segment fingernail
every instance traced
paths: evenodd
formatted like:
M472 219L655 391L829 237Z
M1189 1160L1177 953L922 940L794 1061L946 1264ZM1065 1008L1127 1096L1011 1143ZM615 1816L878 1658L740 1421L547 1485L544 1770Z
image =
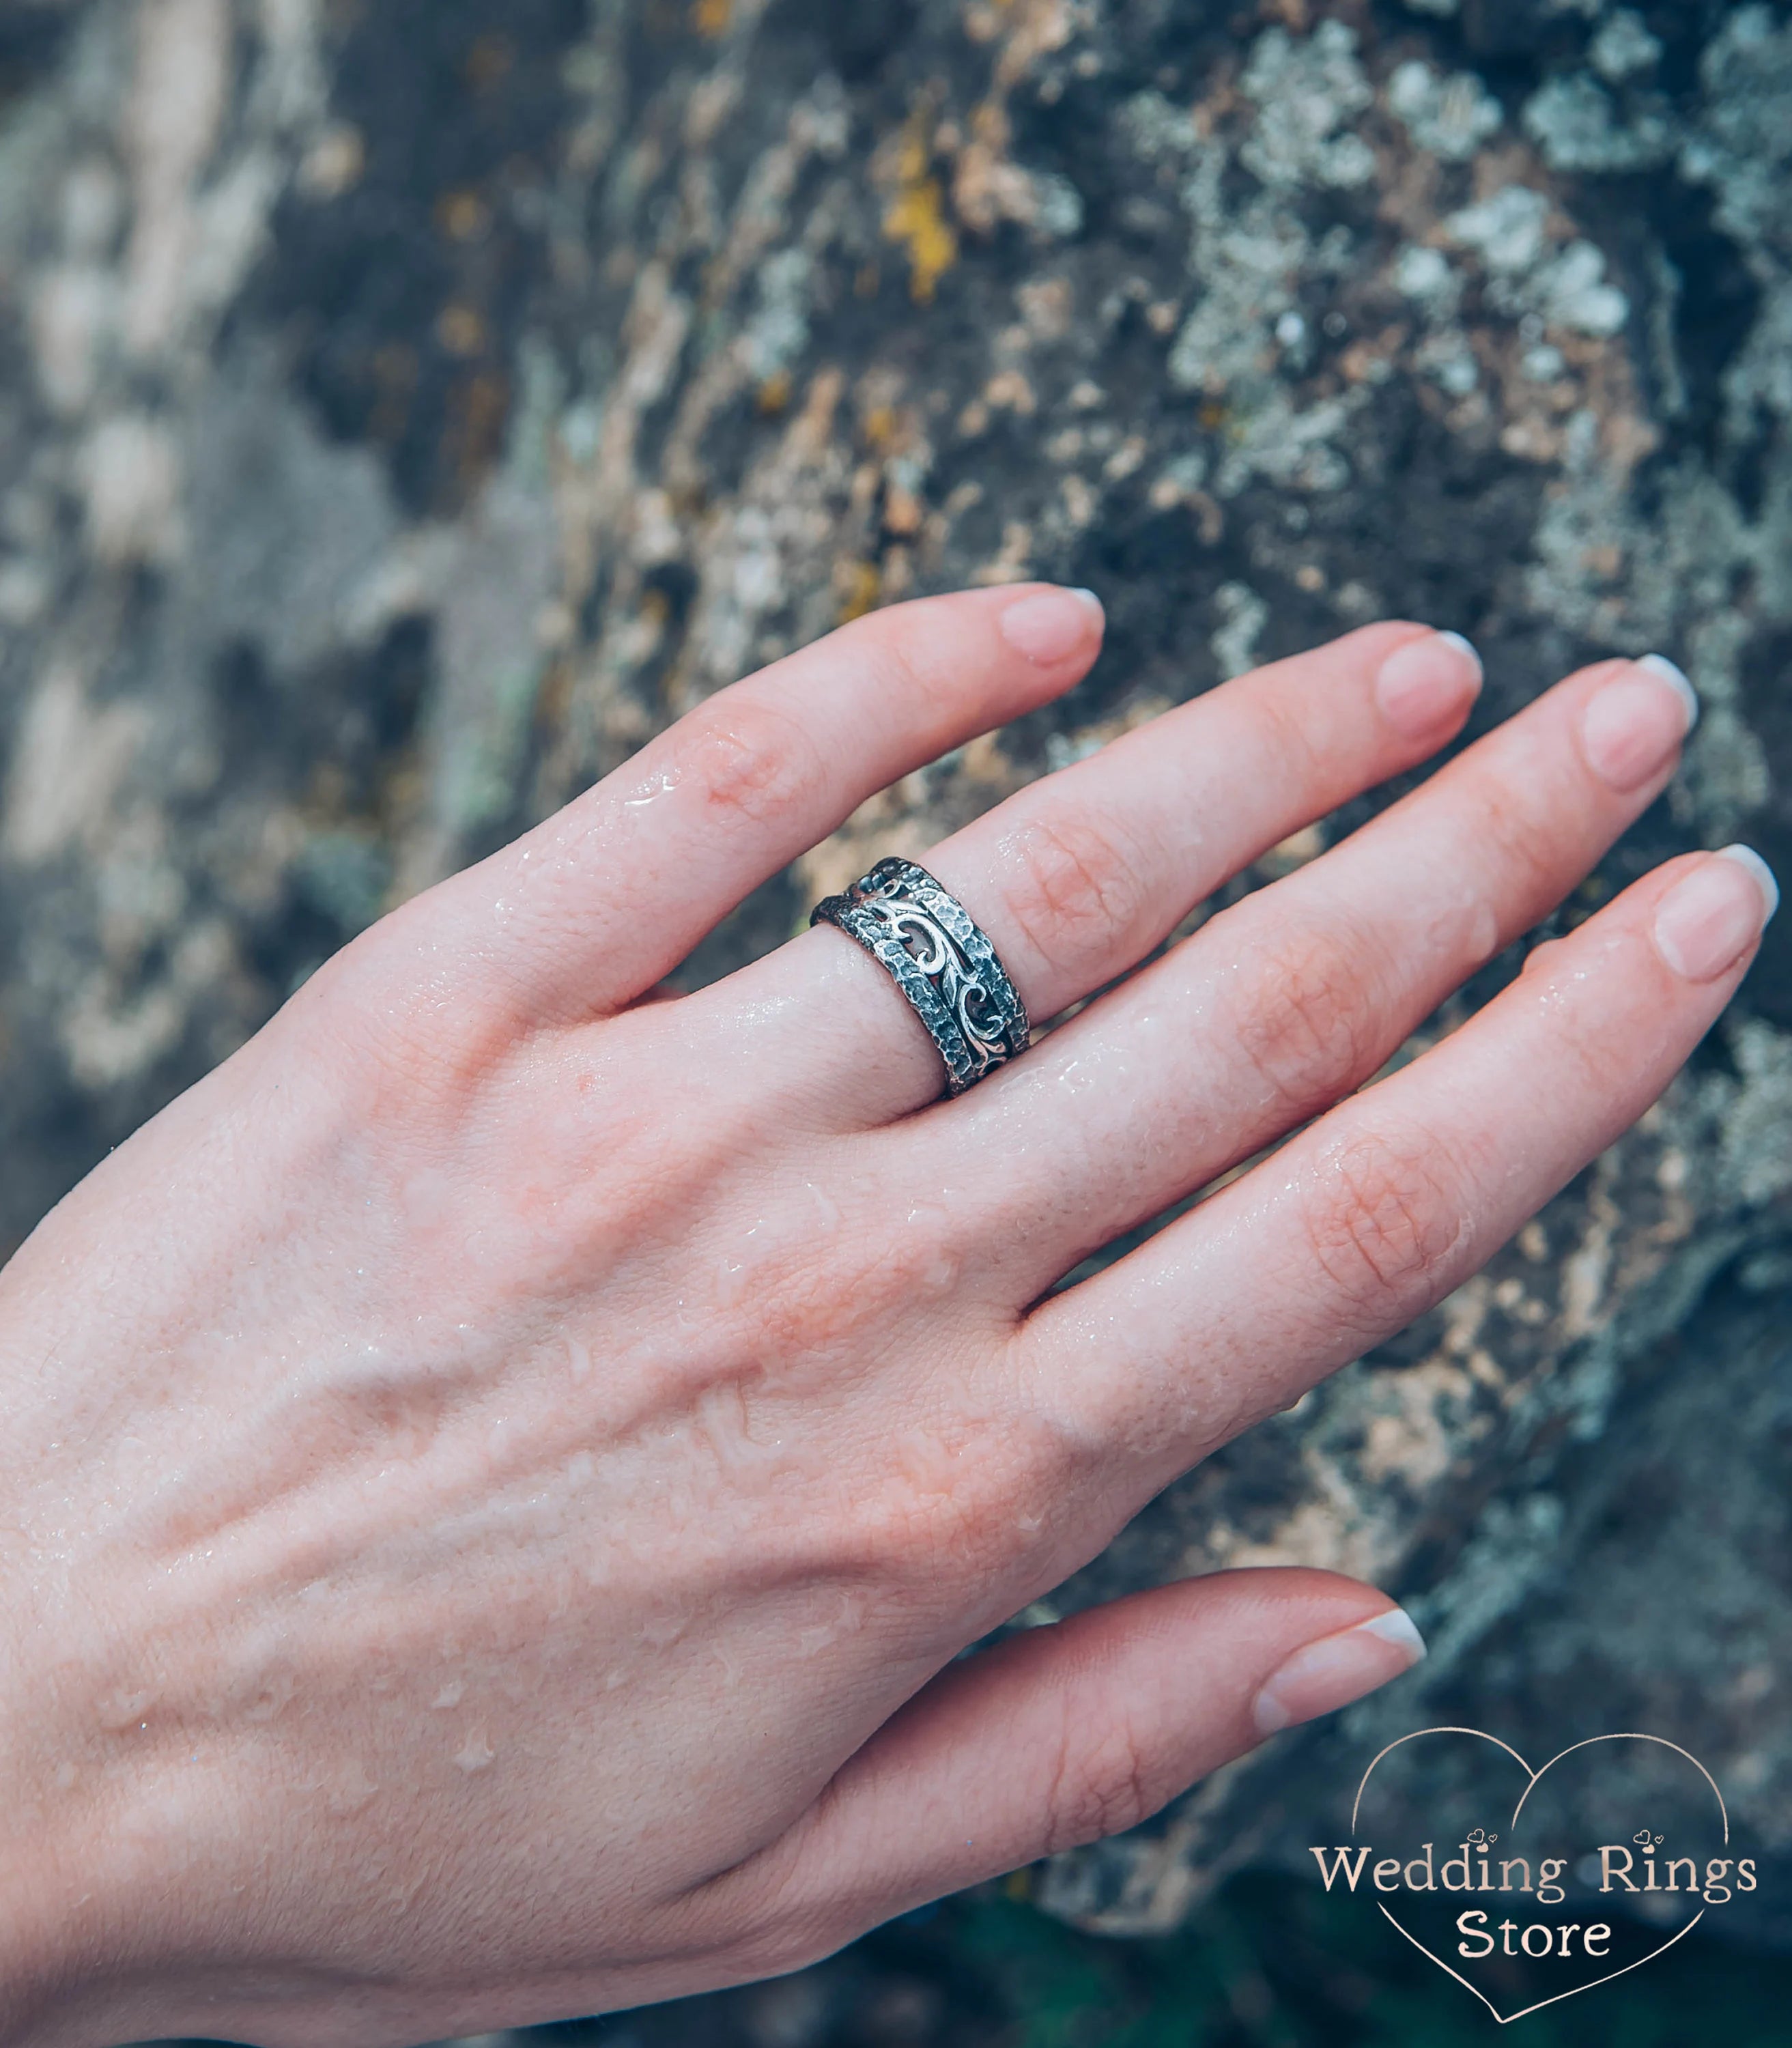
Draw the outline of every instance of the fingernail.
M1102 630L1106 615L1100 599L1088 589L1057 588L1034 593L1010 605L1000 616L999 629L1009 643L1039 665L1054 665L1083 652Z
M1652 653L1640 657L1636 665L1664 679L1680 696L1686 710L1688 734L1697 725L1701 711L1700 700L1689 677L1680 667L1664 655Z
M1383 663L1375 681L1375 698L1379 710L1396 730L1409 738L1421 739L1438 730L1447 720L1460 716L1480 693L1484 669L1477 651L1462 634L1451 631L1434 633L1403 644Z
M1688 679L1673 663L1658 655L1647 655L1635 661L1599 690L1587 705L1583 719L1583 743L1589 766L1609 787L1628 793L1649 781L1666 765L1697 721L1698 700Z
M1774 874L1759 855L1744 845L1724 848L1681 880L1658 906L1654 929L1657 948L1672 970L1691 983L1709 982L1727 972L1752 947L1777 910L1780 894Z
M1263 1736L1337 1709L1391 1681L1422 1659L1427 1652L1422 1635L1405 1611L1396 1606L1349 1629L1307 1644L1286 1659L1261 1688L1254 1703L1252 1718Z

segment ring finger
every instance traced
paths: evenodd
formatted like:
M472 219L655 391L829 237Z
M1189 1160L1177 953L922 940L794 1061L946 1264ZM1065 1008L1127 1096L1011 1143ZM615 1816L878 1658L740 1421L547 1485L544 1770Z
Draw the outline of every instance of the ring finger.
M918 1181L962 1178L952 1167L966 1156L1005 1162L961 1199L977 1205L973 1236L999 1249L1008 1292L1024 1304L1091 1251L1206 1182L1365 1082L1453 990L1558 903L1671 777L1691 716L1690 691L1666 666L1612 661L1570 677L1322 858L1232 907L943 1118L892 1136L924 1157L904 1168Z

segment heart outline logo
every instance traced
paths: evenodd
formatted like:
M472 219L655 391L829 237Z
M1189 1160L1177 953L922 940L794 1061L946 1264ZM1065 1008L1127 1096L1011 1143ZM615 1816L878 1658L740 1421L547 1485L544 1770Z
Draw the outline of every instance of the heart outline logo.
M1359 1785L1351 1812L1351 1833L1356 1837L1363 1796L1377 1767L1388 1755L1406 1743L1431 1735L1466 1735L1488 1742L1511 1758L1526 1774L1527 1782L1514 1809L1508 1828L1514 1828L1533 1790L1553 1766L1571 1755L1601 1743L1616 1740L1646 1740L1673 1751L1692 1764L1709 1786L1716 1802L1722 1824L1722 1841L1727 1848L1730 1833L1728 1812L1720 1787L1705 1766L1682 1747L1662 1737L1639 1732L1616 1732L1570 1744L1534 1771L1512 1746L1481 1730L1468 1727L1442 1726L1411 1732L1385 1746L1367 1765ZM1697 1925L1707 1909L1702 1906L1688 1923L1645 1955L1600 1977L1558 1992L1511 2015L1502 2014L1484 1992L1437 1956L1406 1928L1379 1899L1376 1905L1392 1926L1438 1968L1476 1997L1499 2024L1505 2025L1636 1970L1664 1953Z

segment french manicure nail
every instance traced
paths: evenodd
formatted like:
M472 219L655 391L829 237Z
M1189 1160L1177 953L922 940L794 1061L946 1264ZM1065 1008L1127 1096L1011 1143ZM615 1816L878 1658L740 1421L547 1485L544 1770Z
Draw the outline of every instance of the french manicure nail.
M1654 944L1673 972L1695 983L1712 981L1733 967L1755 942L1778 908L1780 891L1771 871L1758 854L1744 845L1724 848L1688 874L1658 906L1654 924Z
M1686 709L1688 734L1697 725L1701 712L1700 700L1690 680L1678 665L1660 654L1651 653L1639 657L1637 665L1665 680L1680 695Z
M1449 719L1460 716L1479 693L1484 677L1483 661L1472 644L1458 632L1435 632L1404 643L1387 659L1375 678L1375 700L1382 713L1399 733L1420 739L1434 733Z
M1583 713L1583 743L1588 762L1599 778L1614 789L1627 793L1644 785L1665 767L1697 721L1699 701L1684 673L1664 657L1650 654L1631 664L1594 694Z
M1253 1720L1263 1736L1338 1709L1386 1684L1418 1663L1427 1653L1422 1636L1405 1610L1395 1606L1352 1627L1306 1644L1286 1659L1261 1687L1253 1705Z
M1094 592L1085 589L1056 588L1034 593L1010 605L999 616L999 630L1007 642L1030 660L1041 666L1053 666L1084 651L1104 623L1104 610Z

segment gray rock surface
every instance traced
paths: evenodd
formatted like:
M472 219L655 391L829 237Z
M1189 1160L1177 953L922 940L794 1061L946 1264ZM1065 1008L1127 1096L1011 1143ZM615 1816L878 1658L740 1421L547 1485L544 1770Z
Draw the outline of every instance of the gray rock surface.
M1488 0L14 0L0 15L0 1115L8 1246L108 1146L254 1029L322 957L389 906L549 810L712 689L854 613L910 592L1040 574L1094 585L1110 607L1110 650L1070 703L910 780L754 900L692 964L701 978L780 938L871 849L916 851L1015 785L1228 674L1382 614L1417 615L1471 633L1490 662L1482 727L1586 657L1659 647L1691 670L1705 708L1682 781L1563 915L1572 920L1668 851L1745 835L1792 872L1792 22L1784 5ZM1432 1661L1387 1695L1208 1782L1156 1828L1035 1873L1049 1908L1115 1933L1166 1926L1240 1861L1297 1860L1367 1746L1429 1720L1468 1720L1541 1753L1618 1724L1673 1736L1718 1775L1747 1839L1792 1875L1792 1594L1786 1539L1792 1429L1792 920L1782 921L1739 1008L1659 1108L1445 1307L1175 1487L1030 1623L1122 1588L1231 1562L1306 1560L1361 1573L1407 1599L1433 1639ZM1367 813L1363 805L1278 851L1244 886L1302 862ZM1515 953L1421 1035L1434 1038L1516 971ZM1747 1927L1784 1935L1770 1884Z

